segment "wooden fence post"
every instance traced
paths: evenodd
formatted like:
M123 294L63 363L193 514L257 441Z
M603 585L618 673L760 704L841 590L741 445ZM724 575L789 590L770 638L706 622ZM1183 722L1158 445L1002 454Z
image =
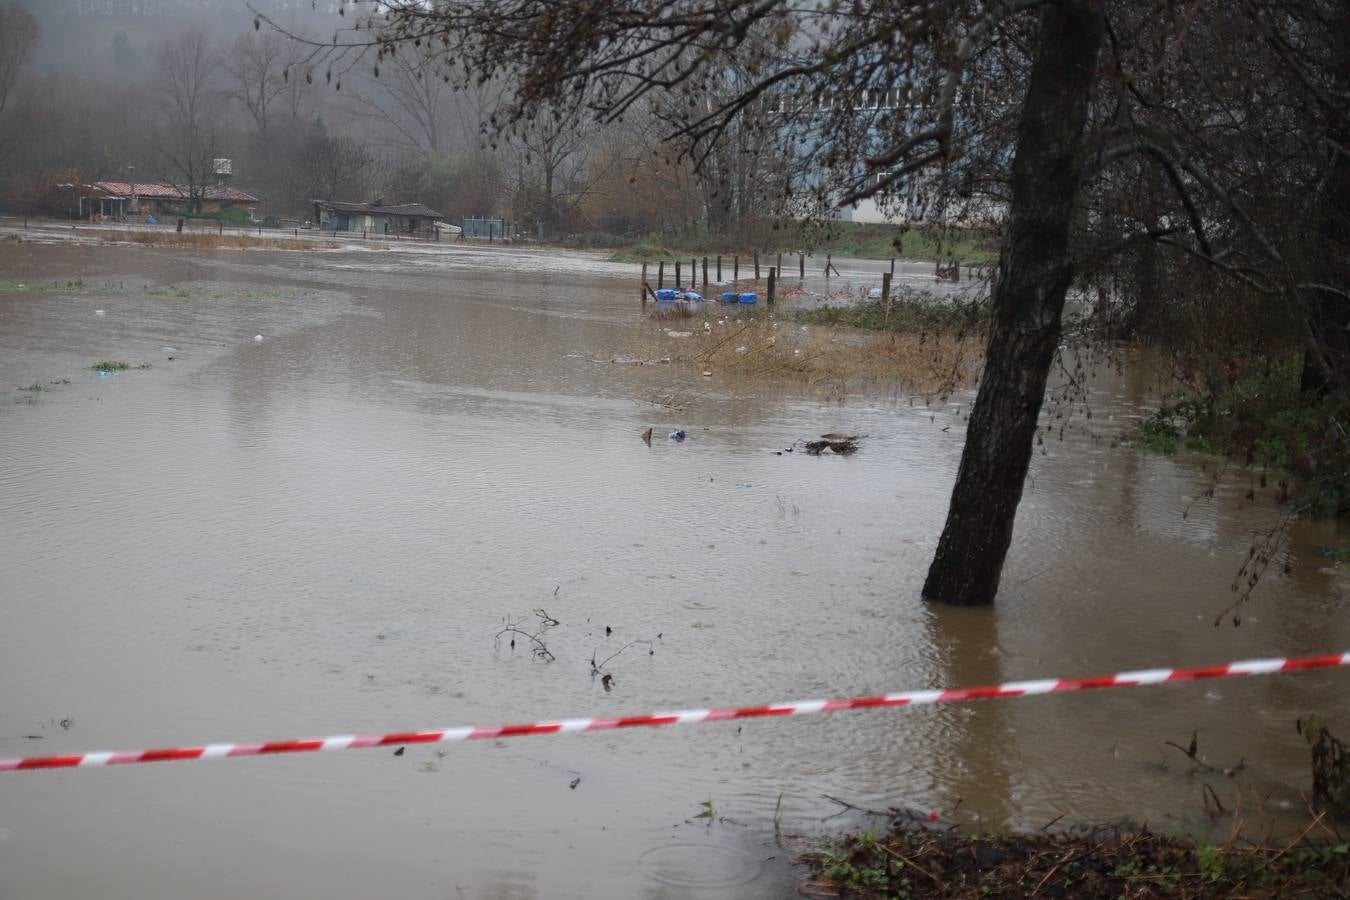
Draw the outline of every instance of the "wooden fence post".
M885 313L885 318L888 318L891 306L891 283L892 279L890 273L883 273L881 293L882 293L882 300Z
M757 283L760 279L760 269L758 252L754 250L753 256L755 279Z
M690 268L690 288L697 288L697 276L696 259L691 257Z
M658 290L663 289L664 285L664 260L658 262Z
M720 254L716 256L716 278L718 282L722 282L722 257Z
M830 270L832 266L832 255L827 253L827 263L824 272L826 278L830 277Z
M733 282L737 282L739 279L739 256L735 255L733 258Z
M647 265L645 261L642 264L640 288L640 294L641 306L645 311L646 299Z
M782 254L780 251L777 255L775 270L781 275L782 267Z
M702 259L702 278L704 291L707 292L708 280L708 259L706 255Z
M805 275L805 266L804 262L805 258L805 253L799 253L799 278L804 279Z
M680 288L682 284L681 277L681 264L680 260L675 260L675 280L674 284L676 289Z
M775 302L775 287L777 267L771 267L768 272L767 291L767 304L772 306Z
M895 264L896 260L894 256L890 259L890 273L893 277L895 270Z

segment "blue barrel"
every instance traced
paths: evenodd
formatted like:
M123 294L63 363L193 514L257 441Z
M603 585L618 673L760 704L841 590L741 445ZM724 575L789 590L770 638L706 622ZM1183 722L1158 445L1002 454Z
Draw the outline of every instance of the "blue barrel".
M735 303L739 302L739 297L737 293L733 291L734 292L723 292L721 295L721 302L728 303Z
M757 303L758 296L757 293L750 292L739 293L739 302L745 304L753 304Z
M689 302L700 302L704 300L702 295L694 291L685 291L684 295L684 299Z
M673 289L661 289L656 291L656 296L658 301L674 301L676 298L676 291Z

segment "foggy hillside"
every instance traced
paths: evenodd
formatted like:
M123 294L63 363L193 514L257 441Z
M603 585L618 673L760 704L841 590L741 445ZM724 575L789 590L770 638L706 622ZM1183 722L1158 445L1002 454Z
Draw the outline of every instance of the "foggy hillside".
M406 56L374 78L371 60L361 60L343 74L340 88L326 81L324 68L305 65L313 48L305 40L327 40L351 19L339 16L336 3L248 0L0 0L0 12L10 24L0 52L11 74L0 82L0 213L68 216L80 214L69 186L104 181L163 182L195 195L219 182L260 198L252 217L306 218L315 199L425 203L455 221L465 215L505 217L542 233L566 230L632 232L669 226L684 227L699 216L698 199L683 168L652 162L651 141L636 128L623 142L607 141L593 130L554 127L494 142L479 127L493 107L492 89L457 94L434 74L431 62ZM231 159L233 175L225 181L214 174L213 159ZM255 29L255 10L276 24Z

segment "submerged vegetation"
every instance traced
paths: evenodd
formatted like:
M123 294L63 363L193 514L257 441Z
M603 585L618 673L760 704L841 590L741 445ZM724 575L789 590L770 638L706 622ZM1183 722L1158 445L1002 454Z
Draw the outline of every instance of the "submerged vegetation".
M99 241L106 243L132 243L150 246L201 249L257 249L312 250L340 249L339 243L326 240L292 239L257 236L237 233L227 234L129 230L99 232Z
M927 332L892 330L870 332L845 324L811 325L762 310L732 307L714 309L671 319L656 315L662 331L647 343L624 351L614 361L663 360L706 376L727 375L737 379L778 380L828 387L837 394L846 393L850 383L879 383L898 386L917 394L943 394L974 382L982 362L984 337L979 327L956 332L937 329Z
M40 284L9 281L0 281L0 291L19 291L31 293L48 293L61 292L65 293L83 290L86 286L82 279L76 279L63 282L53 282Z
M129 369L130 365L124 361L102 360L92 364L87 368L97 371L121 371Z

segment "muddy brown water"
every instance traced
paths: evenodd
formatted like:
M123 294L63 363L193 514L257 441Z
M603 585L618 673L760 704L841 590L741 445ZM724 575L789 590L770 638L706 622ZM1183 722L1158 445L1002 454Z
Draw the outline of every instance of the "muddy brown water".
M881 692L1350 648L1346 574L1316 552L1348 541L1333 525L1298 524L1292 532L1293 573L1270 573L1240 627L1211 627L1254 530L1276 521L1273 486L1246 502L1247 477L1232 477L1182 515L1210 478L1200 459L1134 453L1109 438L1151 406L1146 365L1095 377L1091 431L1049 440L1034 464L997 607L980 611L931 607L917 598L959 461L968 394L928 406L884 387L836 398L609 359L643 337L632 268L589 258L478 247L207 252L66 243L0 242L0 756L387 731ZM991 828L1132 818L1202 829L1201 784L1261 798L1260 822L1287 827L1310 780L1294 717L1317 710L1350 731L1349 675L1322 673L928 708L511 741L276 758L0 775L0 897L208 898L247 895L462 897L774 897L794 892L796 845L773 834L779 795L783 832L808 835L868 822L822 796L872 808L900 805ZM545 637L554 663L493 640L505 619L530 621L540 607L562 622ZM855 457L774 455L793 441L836 430L868 435ZM1164 740L1185 743L1197 728L1201 752L1219 768L1247 761L1235 778L1196 773ZM608 664L613 691L591 676L590 661L640 639ZM152 365L102 376L86 367L103 358ZM675 392L691 395L683 412L648 402ZM863 282L876 267L858 263L844 273ZM695 818L709 799L718 819Z

